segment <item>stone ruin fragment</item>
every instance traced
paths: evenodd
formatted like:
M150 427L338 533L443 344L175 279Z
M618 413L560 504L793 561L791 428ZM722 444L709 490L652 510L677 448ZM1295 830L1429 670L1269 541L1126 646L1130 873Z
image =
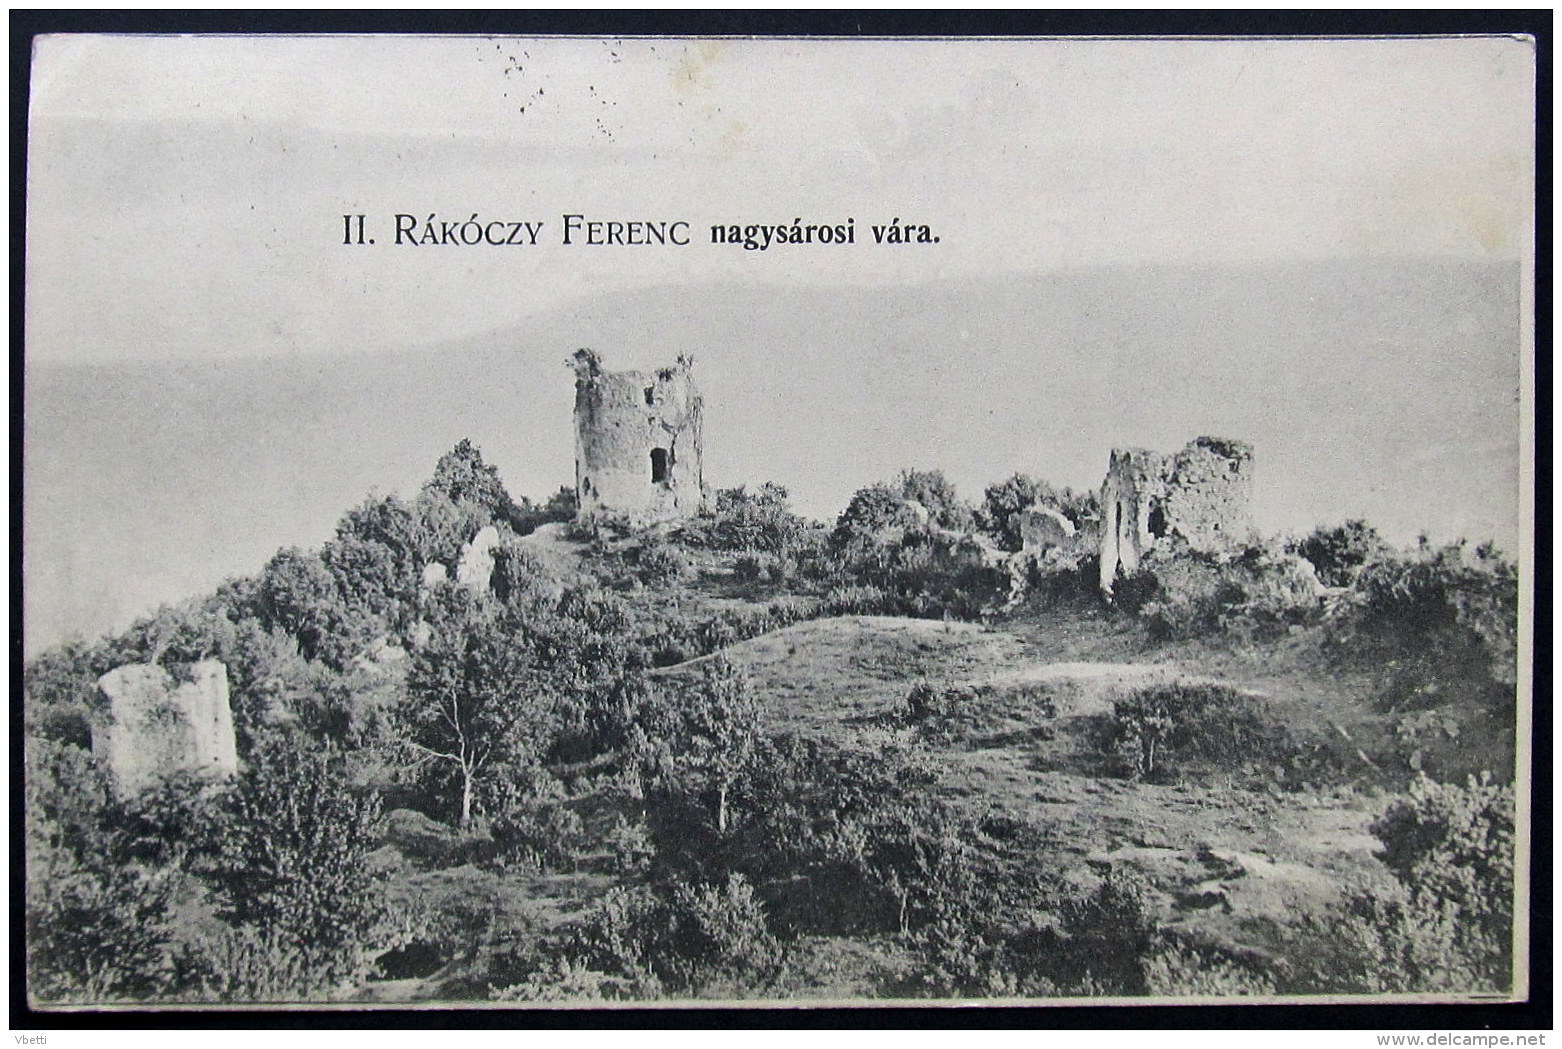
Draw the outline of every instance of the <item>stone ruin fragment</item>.
M1070 546L1076 540L1077 530L1073 522L1058 510L1040 505L1035 505L1021 512L1019 526L1023 552L1040 552L1052 548Z
M1157 544L1179 538L1191 550L1210 551L1247 540L1252 535L1252 448L1245 442L1200 436L1179 452L1167 455L1140 449L1113 449L1101 494L1100 587L1110 597L1118 574L1135 572L1146 553Z
M219 779L235 775L238 768L227 669L220 660L207 660L180 667L178 676L156 664L129 664L103 675L97 683L106 706L92 724L92 751L122 792L134 793L178 773L191 773L204 778Z
M494 553L500 542L499 530L494 526L488 525L479 530L470 542L464 544L458 560L456 575L457 583L479 594L488 594L495 564Z

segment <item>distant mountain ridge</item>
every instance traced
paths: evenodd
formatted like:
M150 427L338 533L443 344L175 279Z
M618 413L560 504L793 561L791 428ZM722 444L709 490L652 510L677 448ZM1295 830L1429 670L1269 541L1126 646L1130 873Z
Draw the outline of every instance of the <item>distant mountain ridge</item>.
M1259 525L1295 529L1362 515L1399 539L1425 528L1440 536L1517 542L1519 267L1511 262L1381 260L1203 269L1146 266L878 288L782 289L753 284L646 289L584 301L421 351L345 347L341 356L27 367L25 430L26 647L30 653L73 633L114 629L156 606L258 568L278 546L323 542L336 519L370 490L410 492L442 452L469 436L515 492L540 499L572 480L571 379L563 361L575 347L592 346L615 368L655 364L692 352L706 401L707 482L720 487L773 479L789 486L800 511L823 517L838 513L853 490L905 467L942 468L969 498L1017 469L1077 488L1098 485L1112 446L1178 447L1199 433L1243 438L1255 444Z

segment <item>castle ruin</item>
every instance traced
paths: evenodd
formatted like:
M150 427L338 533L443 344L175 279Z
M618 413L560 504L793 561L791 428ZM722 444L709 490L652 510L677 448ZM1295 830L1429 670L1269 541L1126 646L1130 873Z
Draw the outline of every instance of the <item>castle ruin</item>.
M1180 538L1190 550L1209 551L1247 539L1251 532L1252 448L1244 442L1201 436L1180 451L1169 455L1138 449L1113 449L1101 494L1100 587L1110 597L1117 574L1135 572L1145 554L1159 542Z
M575 429L578 520L587 521L609 518L642 525L694 516L704 507L702 428L703 402L691 375L692 359L681 355L674 366L650 372L604 370L596 353L581 349L571 360L576 373Z
M105 704L92 725L92 749L96 758L111 772L117 790L132 794L179 772L216 780L234 775L238 768L226 665L217 660L206 660L180 667L178 677L157 664L129 664L103 675L97 682Z

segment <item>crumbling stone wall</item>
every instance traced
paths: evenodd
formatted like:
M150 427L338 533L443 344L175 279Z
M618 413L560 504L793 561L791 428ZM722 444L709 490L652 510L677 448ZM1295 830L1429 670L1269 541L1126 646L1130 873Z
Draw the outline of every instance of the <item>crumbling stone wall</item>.
M219 660L205 660L182 668L181 681L157 664L129 664L101 676L98 686L106 704L92 726L93 753L112 775L119 790L133 793L180 771L213 778L235 775L238 769L226 666Z
M456 570L456 581L479 595L489 593L494 564L494 552L500 542L499 530L491 524L479 530L470 542L463 545Z
M576 486L581 520L611 517L641 524L693 516L704 506L702 424L703 402L691 375L692 360L681 355L675 366L650 372L603 370L596 355L582 350L574 359L576 374L575 430L576 442Z
M1019 528L1023 552L1040 552L1053 548L1069 547L1073 544L1078 532L1073 522L1059 511L1050 507L1035 505L1021 512Z
M1251 537L1252 448L1244 442L1200 436L1179 452L1167 455L1140 449L1113 449L1101 496L1100 582L1103 592L1110 596L1118 572L1133 572L1154 544L1179 537L1193 550L1210 551Z

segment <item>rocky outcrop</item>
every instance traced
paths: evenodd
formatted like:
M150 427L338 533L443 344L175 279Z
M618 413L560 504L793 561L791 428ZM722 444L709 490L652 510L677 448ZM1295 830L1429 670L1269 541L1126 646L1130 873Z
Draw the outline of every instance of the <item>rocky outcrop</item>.
M97 684L106 704L92 726L93 754L109 770L119 790L129 793L141 790L177 773L189 773L217 780L237 773L237 760L226 666L218 660L206 660L178 668L178 676L155 664L129 664L101 676Z

